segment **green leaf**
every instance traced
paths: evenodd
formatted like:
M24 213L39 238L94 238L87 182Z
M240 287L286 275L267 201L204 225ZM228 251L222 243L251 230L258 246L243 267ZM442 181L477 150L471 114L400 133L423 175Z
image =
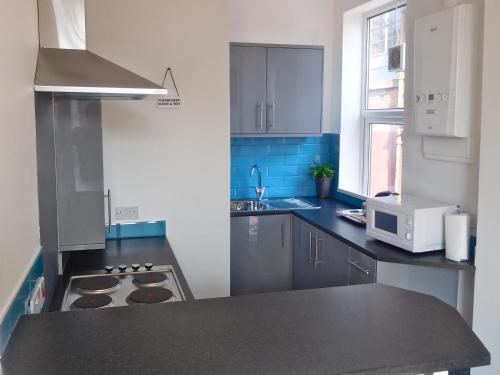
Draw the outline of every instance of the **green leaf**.
M321 165L316 165L312 167L310 173L311 177L315 178L332 177L336 176L336 172L332 165L330 164L323 164Z

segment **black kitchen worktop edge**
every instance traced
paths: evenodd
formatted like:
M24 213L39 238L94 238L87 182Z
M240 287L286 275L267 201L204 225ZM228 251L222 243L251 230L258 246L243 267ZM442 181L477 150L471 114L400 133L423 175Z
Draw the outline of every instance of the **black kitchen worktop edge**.
M333 199L320 199L313 197L304 197L305 200L322 207L317 209L281 210L258 211L252 212L231 212L231 217L287 214L291 214L301 219L376 260L383 262L452 269L472 272L476 271L473 263L469 261L465 262L456 262L446 259L444 250L417 254L414 254L370 237L366 233L366 229L364 226L352 223L343 218L339 217L336 213L337 209L342 208L353 208L350 205Z
M67 282L71 275L93 271L102 271L106 265L110 264L116 267L120 264L125 264L129 266L134 263L142 264L150 262L156 265L172 265L178 278L179 282L187 300L195 300L192 293L167 238L161 237L149 237L147 238L137 238L110 240L106 241L106 249L100 250L92 250L76 251L68 253L68 257L65 269L64 275L60 276L56 288L55 294L52 302L49 311L59 311L61 306Z
M433 297L379 284L260 294L177 303L134 306L22 316L0 363L2 375L103 374L113 375L122 373L153 375L168 373L183 375L206 374L276 375L293 374L416 374L476 367L490 364L490 354L456 310Z

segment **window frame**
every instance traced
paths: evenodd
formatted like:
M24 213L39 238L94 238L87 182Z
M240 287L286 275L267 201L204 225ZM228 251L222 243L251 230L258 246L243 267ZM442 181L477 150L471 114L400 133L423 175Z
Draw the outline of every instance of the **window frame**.
M361 113L362 140L361 177L361 190L363 195L367 197L369 196L371 160L371 133L370 128L371 124L383 124L405 126L405 115L406 101L404 108L378 109L367 109L368 97L369 71L369 22L371 18L378 16L395 9L407 6L407 2L403 1L397 0L367 12L363 16L363 35L362 72L361 103L360 113Z

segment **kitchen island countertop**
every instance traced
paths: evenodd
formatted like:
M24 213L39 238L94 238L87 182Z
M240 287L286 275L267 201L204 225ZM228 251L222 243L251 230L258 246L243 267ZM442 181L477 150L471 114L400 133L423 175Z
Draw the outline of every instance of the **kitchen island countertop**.
M175 303L22 316L1 361L2 375L109 374L217 374L257 374L261 375L302 374L415 374L475 367L490 364L490 354L456 311L433 297L388 286L374 284L345 287L283 292Z

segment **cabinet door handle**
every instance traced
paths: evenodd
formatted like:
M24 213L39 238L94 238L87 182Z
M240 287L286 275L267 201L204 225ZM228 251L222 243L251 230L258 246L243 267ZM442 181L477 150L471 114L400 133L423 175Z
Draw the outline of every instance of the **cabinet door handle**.
M317 268L318 265L324 262L324 260L319 258L318 247L318 243L321 243L322 245L323 257L324 259L324 240L319 238L316 235L315 257L314 264L314 268Z
M257 113L258 111L257 117L258 115L257 125L259 130L264 130L263 126L264 126L263 116L264 112L264 104L262 101L257 104Z
M309 256L308 263L311 264L312 264L312 246L313 236L312 232L309 232Z
M269 128L270 129L274 129L275 125L275 110L276 104L273 100L269 106L270 108L269 124L268 122Z
M282 248L286 247L285 246L285 218L282 218L281 235Z
M111 207L111 191L109 188L104 196L107 200L108 219L108 232L111 233L112 231L112 226Z
M367 275L371 274L370 273L370 270L365 269L359 265L358 264L356 261L352 261L347 259L346 262L352 266L359 270Z

